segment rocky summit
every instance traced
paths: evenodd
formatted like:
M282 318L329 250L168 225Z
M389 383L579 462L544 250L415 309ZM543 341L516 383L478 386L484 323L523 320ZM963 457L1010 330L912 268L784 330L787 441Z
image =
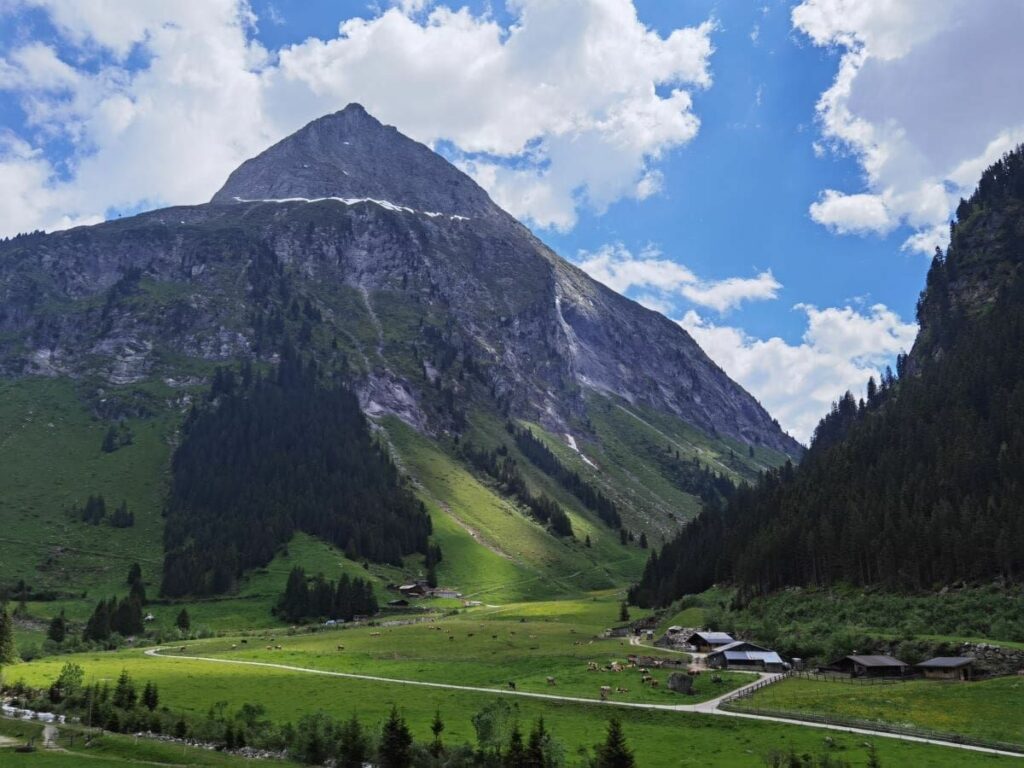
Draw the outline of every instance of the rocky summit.
M464 371L483 386L502 412L537 421L555 430L586 429L590 398L597 395L679 419L703 433L796 456L801 450L749 393L731 380L679 325L601 285L549 249L525 227L495 205L483 189L438 154L374 119L358 104L317 120L237 168L209 204L170 208L62 232L19 236L0 245L0 370L6 375L68 376L110 387L158 379L178 384L204 377L211 362L275 359L280 339L290 335L317 359L344 361L366 414L393 414L427 434L458 429L458 408L448 407L469 389ZM462 362L460 378L445 377L452 359Z

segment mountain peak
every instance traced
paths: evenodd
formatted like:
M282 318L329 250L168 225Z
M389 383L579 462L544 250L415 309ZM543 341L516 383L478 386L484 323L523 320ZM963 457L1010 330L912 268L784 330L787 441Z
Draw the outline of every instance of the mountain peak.
M372 199L420 211L471 217L491 214L497 210L485 191L470 178L426 146L381 123L359 104L351 103L342 110L315 120L236 169L212 199L212 203L327 198Z

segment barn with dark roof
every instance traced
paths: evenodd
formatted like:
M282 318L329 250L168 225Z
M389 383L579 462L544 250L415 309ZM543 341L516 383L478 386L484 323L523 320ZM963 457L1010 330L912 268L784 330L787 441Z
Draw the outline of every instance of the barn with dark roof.
M936 657L915 665L923 672L925 678L934 679L956 680L967 681L972 679L974 659L969 657Z
M909 669L909 665L902 661L888 655L867 655L853 654L838 659L823 667L822 671L846 674L852 677L902 677L906 675Z

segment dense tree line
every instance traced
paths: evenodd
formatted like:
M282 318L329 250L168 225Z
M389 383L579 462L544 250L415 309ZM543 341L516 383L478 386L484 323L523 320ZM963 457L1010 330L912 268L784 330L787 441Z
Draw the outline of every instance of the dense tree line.
M540 717L526 728L520 723L517 709L504 700L492 702L471 716L476 743L449 743L444 739L445 723L439 710L434 716L427 739L417 740L396 706L377 728L364 725L354 712L347 720L338 720L321 711L304 715L295 723L276 724L267 718L264 705L247 703L229 712L226 701L213 705L205 715L173 711L163 702L156 684L148 682L141 686L124 670L113 686L106 682L86 685L86 671L78 665L69 661L48 689L33 689L19 682L4 690L14 705L74 717L87 727L100 727L112 732L166 734L182 739L187 738L232 751L247 746L286 753L290 759L304 764L359 768L368 765L390 768L564 768L569 764L566 749ZM582 747L572 764L598 768L634 768L636 762L619 720L610 718L603 738L590 750Z
M169 596L218 593L230 590L244 569L266 565L296 531L304 531L338 545L349 557L401 565L403 555L426 551L432 523L423 505L414 496L387 455L372 438L355 396L339 382L323 383L314 363L304 363L290 347L286 347L274 375L262 378L246 366L238 377L224 373L214 380L215 399L191 412L184 427L184 437L172 460L172 482L167 514L162 594Z
M558 482L580 500L589 509L597 513L600 519L613 528L621 528L622 522L616 504L599 490L585 480L576 472L565 467L552 451L528 429L519 428L510 420L506 425L506 429L513 437L519 450L536 466Z
M352 578L346 573L336 582L328 581L321 573L310 579L301 567L294 567L290 573L285 589L278 602L275 610L280 617L290 622L297 622L309 619L327 619L351 621L355 616L372 616L378 612L378 603L370 582L358 577Z
M631 598L642 605L663 604L682 594L701 591L717 581L732 581L749 593L764 593L788 585L876 584L892 589L916 589L965 581L1024 578L1024 410L1024 250L1008 244L1006 231L1024 231L1024 162L1020 148L987 172L972 202L962 209L948 254L935 256L918 312L922 330L911 357L899 357L896 374L887 370L880 382L870 381L862 402L847 393L822 420L802 464L770 471L753 487L740 488L723 508L711 506L658 553L653 554Z
M507 446L502 445L497 448L489 450L478 447L469 442L463 442L462 453L472 466L488 475L499 483L505 491L529 509L532 516L539 522L549 527L552 532L559 536L573 536L571 522L565 512L557 502L544 494L536 495L532 493L520 471L516 459L509 454Z
M136 595L130 595L120 600L115 597L99 601L83 629L82 640L99 642L106 641L115 633L125 637L141 634L144 630L142 604Z

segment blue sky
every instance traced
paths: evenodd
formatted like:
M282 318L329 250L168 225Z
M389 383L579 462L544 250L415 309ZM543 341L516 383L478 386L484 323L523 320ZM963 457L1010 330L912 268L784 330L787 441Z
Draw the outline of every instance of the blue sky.
M0 204L0 234L93 222L166 204L203 202L237 163L317 116L357 99L386 122L433 146L470 173L555 249L605 283L680 322L725 369L749 389L803 441L831 399L863 382L913 341L915 303L935 244L942 245L950 209L972 186L983 166L1024 137L1024 106L1011 81L1024 63L1012 42L1024 27L1024 8L1010 0L994 0L980 11L965 0L906 0L897 11L881 0L767 0L763 3L636 0L513 0L456 4L419 0L374 4L320 0L183 0L176 4L137 2L113 9L64 0L0 0L0 180L8 194ZM956 99L970 100L978 115L955 111Z

